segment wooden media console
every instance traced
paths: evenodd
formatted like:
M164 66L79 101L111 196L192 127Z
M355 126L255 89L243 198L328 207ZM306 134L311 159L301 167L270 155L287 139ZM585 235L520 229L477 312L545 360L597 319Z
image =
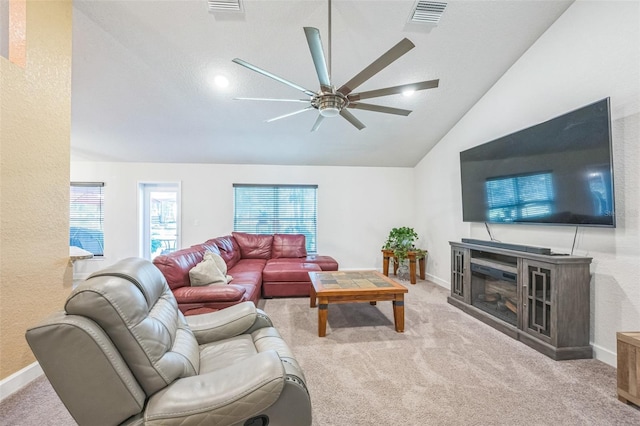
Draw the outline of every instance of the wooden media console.
M592 348L589 342L590 318L590 277L589 266L592 259L588 257L564 255L542 254L462 242L451 242L451 291L448 302L474 317L556 360L592 358Z

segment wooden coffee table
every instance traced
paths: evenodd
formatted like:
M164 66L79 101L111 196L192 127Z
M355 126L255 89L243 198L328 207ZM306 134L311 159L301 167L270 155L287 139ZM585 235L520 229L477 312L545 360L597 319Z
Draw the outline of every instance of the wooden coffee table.
M326 272L310 272L309 275L312 283L310 295L310 304L312 308L318 306L318 335L323 338L326 334L326 327L328 308L328 303L345 303L368 302L375 305L377 301L392 301L393 305L395 329L398 332L404 332L404 293L408 293L408 289L376 271L328 271Z

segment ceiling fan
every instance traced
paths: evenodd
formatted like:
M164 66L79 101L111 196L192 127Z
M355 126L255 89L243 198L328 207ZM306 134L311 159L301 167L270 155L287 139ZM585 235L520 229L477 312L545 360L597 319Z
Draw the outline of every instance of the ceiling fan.
M267 120L267 123L314 109L318 110L319 114L311 130L312 132L318 129L325 118L340 115L361 131L365 126L347 109L358 109L406 116L410 114L411 110L383 106L360 102L361 100L439 87L439 79L424 81L357 93L352 93L355 89L392 63L410 50L416 46L406 37L390 49L346 83L336 89L330 80L331 60L331 0L328 0L329 16L328 20L329 40L328 46L329 50L328 63L326 62L319 30L312 27L304 27L304 30L321 88L317 91L312 91L258 67L238 58L232 59L235 63L301 91L307 95L309 99L235 98L242 100L275 101L310 103L306 108Z

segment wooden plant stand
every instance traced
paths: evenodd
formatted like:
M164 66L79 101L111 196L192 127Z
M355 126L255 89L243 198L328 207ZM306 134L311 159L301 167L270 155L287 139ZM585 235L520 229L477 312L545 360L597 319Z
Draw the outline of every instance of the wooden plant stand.
M409 251L408 253L410 277L410 283L415 285L417 281L416 272L416 261L418 261L419 267L419 276L421 280L424 280L426 276L426 254L420 255L414 251ZM382 249L383 257L383 274L388 277L389 275L389 267L390 259L395 257L393 250L386 250ZM394 260L394 269L393 274L397 276L398 262Z

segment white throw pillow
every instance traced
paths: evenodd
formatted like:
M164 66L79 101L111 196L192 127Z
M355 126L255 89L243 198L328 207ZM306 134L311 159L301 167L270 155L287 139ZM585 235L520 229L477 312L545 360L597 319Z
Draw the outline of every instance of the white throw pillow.
M215 261L216 265L220 271L221 272L226 275L227 270L227 266L225 262L222 257L218 254L214 253L210 251L206 251L203 256L203 260L211 259L211 260Z
M212 259L215 261L216 265L220 271L220 272L226 276L226 281L228 282L232 280L232 276L228 275L227 274L227 267L226 263L222 257L218 254L207 250L203 256L203 259Z
M227 285L227 280L226 275L220 271L213 258L209 257L204 259L189 271L190 282L191 286L220 285Z

